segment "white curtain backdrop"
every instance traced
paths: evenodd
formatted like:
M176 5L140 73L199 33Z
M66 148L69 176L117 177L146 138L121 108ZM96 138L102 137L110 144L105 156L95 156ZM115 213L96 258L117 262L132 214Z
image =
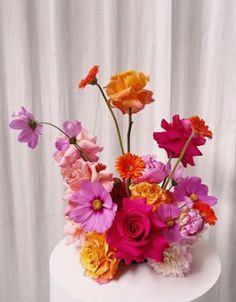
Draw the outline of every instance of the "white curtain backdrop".
M32 151L25 145L17 143L17 134L8 128L10 115L22 105L33 111L38 120L51 121L59 125L66 119L79 119L92 134L96 134L101 145L105 146L101 159L113 170L113 163L120 150L111 118L96 88L91 86L81 91L77 89L78 82L95 63L100 65L99 81L105 86L111 74L131 69L136 69L150 75L150 86L157 101L135 116L132 143L133 151L139 154L155 152L161 160L165 159L163 152L157 151L156 143L152 139L152 132L158 129L162 117L169 119L174 112L186 117L197 114L204 118L214 132L214 139L203 148L204 156L198 159L196 167L189 169L189 173L202 176L204 182L209 185L211 193L219 197L219 203L217 207L218 223L209 233L208 238L221 257L223 269L221 279L211 292L202 298L200 302L234 302L236 295L235 279L236 275L235 255L236 251L235 197L236 131L236 2L232 0L61 0L0 0L0 198L0 301L15 302L49 302L48 260L51 250L62 237L63 217L62 188L59 170L51 156L54 150L54 140L58 133L53 129L44 127L44 133L36 150ZM120 113L116 112L125 135L127 124Z

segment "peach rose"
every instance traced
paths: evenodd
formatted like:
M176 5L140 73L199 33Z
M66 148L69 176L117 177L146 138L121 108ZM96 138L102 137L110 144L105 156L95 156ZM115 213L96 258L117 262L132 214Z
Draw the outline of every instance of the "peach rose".
M169 195L166 191L161 188L158 184L145 182L143 182L130 186L131 196L135 199L146 198L146 200L147 204L152 205L154 211L163 203L169 203L170 196Z
M118 74L112 76L110 83L106 87L106 92L109 97L109 101L112 107L116 107L121 110L123 114L128 113L130 108L132 109L132 113L136 113L143 109L145 105L150 103L154 101L152 97L153 93L149 90L144 89L144 88L149 80L149 77L140 72L132 71L122 73Z
M113 279L115 275L118 268L119 260L116 258L114 249L110 248L106 240L106 234L99 234L95 232L90 233L86 234L86 239L81 249L80 254L80 258L81 264L85 270L85 274L100 283L105 283Z

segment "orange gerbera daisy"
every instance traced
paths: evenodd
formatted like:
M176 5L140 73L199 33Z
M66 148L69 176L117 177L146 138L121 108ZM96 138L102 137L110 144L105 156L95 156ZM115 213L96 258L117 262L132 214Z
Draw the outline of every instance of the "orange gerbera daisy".
M208 126L206 125L204 120L199 118L199 116L193 116L188 119L190 120L192 124L192 128L195 133L202 137L205 137L212 138L212 131L210 131Z
M96 84L97 81L96 76L99 70L99 66L97 65L95 65L89 72L85 78L81 80L79 84L79 88L83 88L87 86L89 84L93 85Z
M116 165L116 169L123 178L135 179L141 176L143 171L145 167L145 164L141 157L138 156L130 153L127 153L117 158Z
M194 203L193 207L199 211L201 216L202 216L205 221L206 222L211 225L214 225L217 219L217 218L214 211L209 205L198 201Z

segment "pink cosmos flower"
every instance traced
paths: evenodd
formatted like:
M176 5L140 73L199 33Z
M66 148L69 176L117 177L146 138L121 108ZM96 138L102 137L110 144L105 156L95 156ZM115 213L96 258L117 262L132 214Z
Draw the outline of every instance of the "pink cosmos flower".
M63 124L63 128L66 133L71 139L70 141L69 138L66 137L62 138L58 138L55 144L58 151L63 151L67 150L70 144L74 141L76 141L76 139L77 135L81 132L82 128L81 123L78 121L65 121Z
M108 230L107 237L108 244L117 250L116 258L120 259L124 259L127 265L131 264L131 261L142 262L147 258L155 259L157 261L163 261L163 252L169 246L167 241L161 234L161 230L167 226L162 223L152 211L152 206L147 205L145 198L141 199L131 200L127 198L123 198L123 206L121 210L117 212L115 219L110 229Z
M209 206L213 206L217 203L217 199L215 197L211 196L208 195L208 187L204 184L201 183L201 179L198 177L188 177L183 179L182 179L174 189L174 197L176 201L181 201L185 202L188 207L192 207L193 203L197 201L200 201L209 205Z
M92 183L88 181L84 181L81 185L79 192L76 192L72 194L71 200L77 203L77 206L71 210L70 214L70 218L75 222L80 224L82 228L85 232L90 232L95 231L99 233L103 233L109 229L112 223L116 213L117 205L113 203L110 195L104 188L101 183L97 182Z
M102 171L101 172L97 172L96 165L96 163L84 162L84 160L80 159L77 160L72 164L64 168L61 168L61 172L68 185L70 190L73 191L77 191L80 189L81 185L84 180L88 180L92 182L93 182L99 181L109 193L112 189L113 185L112 173L106 173Z
M76 137L76 141L77 143L86 154L92 162L96 162L99 158L98 159L97 153L102 151L104 147L99 147L96 143L98 138L94 137L92 138L88 136L88 131L83 128L80 132ZM57 150L54 154L54 159L58 162L59 166L65 168L69 166L75 162L78 158L81 158L80 154L74 145L70 144L68 148L65 150L60 150L62 151Z
M156 156L154 155L145 155L147 156L142 156L143 161L144 159L145 165L145 169L142 176L137 179L136 181L137 183L141 182L145 182L145 181L153 183L159 183L163 181L168 175L170 171L169 170L166 165L161 162L156 160Z
M169 243L175 242L180 240L182 237L180 233L180 228L178 223L178 219L180 214L180 211L175 205L171 204L163 204L158 208L157 213L158 219L164 223L169 227L167 228L162 230L162 235L167 239Z
M32 149L36 147L38 143L39 135L41 135L43 126L35 120L33 114L28 111L27 109L22 106L20 111L14 113L12 116L14 119L9 123L10 128L18 130L22 130L21 131L18 137L18 141L22 143L27 143L28 147L32 148Z
M186 212L181 214L182 217L181 218L179 221L180 227L180 231L181 235L185 238L188 238L195 235L201 231L203 230L204 225L204 221L203 219L197 210L193 209L191 209Z
M192 128L191 123L188 119L180 119L179 115L173 115L173 121L170 123L163 119L161 123L161 127L166 131L162 132L154 132L153 137L157 142L160 148L164 148L166 151L169 158L178 158L187 140L190 136L192 132ZM205 138L196 135L192 139L188 147L182 160L182 163L185 168L189 164L193 166L195 165L193 159L194 156L198 156L202 154L197 147L205 144L206 140Z

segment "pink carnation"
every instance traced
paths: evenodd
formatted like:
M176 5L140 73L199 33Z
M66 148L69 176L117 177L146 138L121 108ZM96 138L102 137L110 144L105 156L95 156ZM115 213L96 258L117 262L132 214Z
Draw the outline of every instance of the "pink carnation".
M81 159L78 159L77 161L72 164L67 166L67 167L61 169L61 172L66 181L69 186L70 190L74 191L78 191L80 188L81 184L84 180L88 180L92 182L98 181L99 182L103 185L105 189L109 192L112 190L113 186L113 182L112 173L106 173L102 171L101 172L97 172L96 165L96 163L85 162Z
M166 131L162 132L154 132L153 137L157 142L160 148L164 148L169 156L167 157L178 158L180 155L181 151L192 132L192 126L191 122L187 119L180 119L179 115L173 115L173 121L169 124L164 118L161 123L161 127ZM189 164L194 166L193 156L203 155L197 147L205 144L206 140L205 138L198 136L194 136L191 141L188 147L182 160L183 167L185 167Z
M163 261L163 252L169 246L167 240L161 235L161 231L167 226L158 220L156 215L152 212L152 206L146 205L146 199L140 199L132 200L125 198L123 200L123 206L121 210L117 212L115 219L107 234L107 240L110 246L114 247L117 251L116 255L118 259L124 259L127 265L131 264L133 261L142 262L147 258L155 259L157 261Z
M96 143L98 138L94 137L89 137L88 132L86 129L82 129L78 135L76 137L76 142L92 162L96 162L98 159L97 153L101 152L103 149L103 147L99 147ZM74 163L77 159L81 158L80 154L77 149L73 144L71 144L64 150L57 150L54 154L54 158L58 163L60 167L65 168L69 166Z

